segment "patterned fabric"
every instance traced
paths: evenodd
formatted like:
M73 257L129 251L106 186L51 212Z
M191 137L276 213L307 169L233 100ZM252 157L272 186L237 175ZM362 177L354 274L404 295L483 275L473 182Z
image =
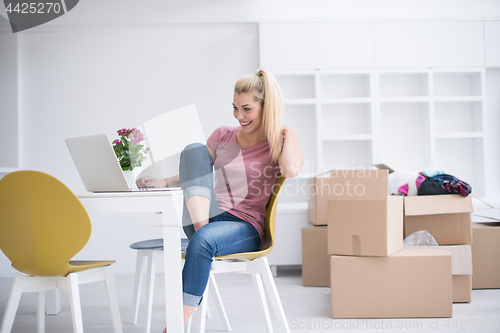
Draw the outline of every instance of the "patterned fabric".
M433 182L438 184L441 186L436 186L436 184L432 184L433 186L421 186L418 195L448 194L461 194L462 196L466 196L470 194L472 190L471 186L467 183L459 179L454 176L447 174L441 174L436 176L427 178L421 185L425 185L423 184L432 185L426 182ZM428 191L433 188L437 191L434 193L427 193L432 191ZM426 192L422 191L426 188Z

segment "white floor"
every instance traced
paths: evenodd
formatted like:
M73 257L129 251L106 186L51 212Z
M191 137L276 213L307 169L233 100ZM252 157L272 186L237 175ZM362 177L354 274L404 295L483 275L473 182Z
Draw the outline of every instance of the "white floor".
M472 303L453 304L453 318L437 319L371 319L335 320L331 319L330 292L329 288L303 287L299 270L282 268L275 279L292 333L343 331L360 332L364 331L427 332L500 332L500 289L492 290L473 290ZM235 274L217 275L218 284L234 332L265 332L251 280L249 276ZM113 332L103 283L94 283L80 286L84 328L86 332ZM143 319L142 312L137 325L131 325L133 275L116 275L116 279L124 332L143 332ZM23 294L12 332L18 333L36 332L36 294ZM71 316L67 295L63 294L61 314L46 317L46 333L62 333L72 332ZM162 285L162 279L159 275L156 280L156 288L153 312L152 333L161 333L164 327L164 295ZM3 316L12 280L8 278L0 278L0 315ZM222 324L216 312L215 306L211 306L213 316L207 320L207 332L224 332ZM279 333L279 328L274 320L275 331ZM196 324L194 319L192 329L194 333Z

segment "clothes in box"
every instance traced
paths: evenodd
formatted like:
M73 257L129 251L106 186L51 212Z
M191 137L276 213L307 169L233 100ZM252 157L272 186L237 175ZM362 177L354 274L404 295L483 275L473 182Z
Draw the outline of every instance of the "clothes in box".
M330 259L327 250L327 237L328 235L326 226L311 226L313 227L302 228L302 278L304 286L329 287L330 285Z
M331 256L330 268L331 278L332 318L409 318L452 317L452 293L451 256L449 252L439 247L425 249L403 249L388 257Z
M403 196L387 196L387 186L388 170L339 170L331 172L330 183L330 196L328 202L328 253L334 255L377 256L388 256L402 249L403 233Z
M426 230L433 236L439 245L457 245L472 244L472 232L471 219L472 205L470 196L464 197L460 195L436 195L432 196L416 196L404 198L404 233L405 237L410 236L414 231Z

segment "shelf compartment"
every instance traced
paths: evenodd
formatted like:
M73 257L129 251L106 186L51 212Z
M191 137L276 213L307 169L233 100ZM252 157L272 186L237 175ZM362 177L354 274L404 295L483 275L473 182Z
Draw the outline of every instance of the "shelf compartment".
M385 98L386 97L420 97L429 96L429 81L427 73L380 73L380 96Z
M429 114L429 103L414 103L394 104L382 104L380 111L381 130L380 131L379 160L397 171L417 173L429 166L431 151L431 144L429 132L430 119Z
M325 170L356 169L369 168L372 164L373 157L372 154L372 140L368 141L327 141L323 143L323 166Z
M284 74L277 74L275 76L282 90L284 100L309 99L316 97L315 90L315 77L313 74L305 75L296 75L292 74L288 75Z
M321 99L336 99L357 98L370 97L370 74L358 74L321 74Z
M366 135L371 134L371 104L334 104L332 105L322 105L322 120L320 136L324 138L330 136Z
M300 145L303 155L304 164L309 163L313 163L316 159L315 153L317 144L316 143L315 135L311 134L316 132L315 119L316 119L315 112L315 106L311 105L288 105L285 107L284 118L283 120L285 125L289 125L295 128L298 132Z
M472 193L479 197L485 197L484 162L484 142L483 138L455 138L453 139L444 139L436 140L436 153L434 169L441 170L458 178L470 184L472 188Z
M483 89L481 81L481 72L438 72L434 74L434 96L481 96Z
M466 135L471 135L471 133L483 133L483 116L482 103L478 102L439 102L435 104L435 125L436 137L453 133L463 133Z

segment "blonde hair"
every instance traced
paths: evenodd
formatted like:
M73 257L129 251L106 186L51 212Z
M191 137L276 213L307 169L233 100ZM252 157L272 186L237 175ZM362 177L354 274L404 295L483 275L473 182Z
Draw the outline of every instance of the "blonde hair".
M254 74L250 74L240 79L236 82L234 90L237 94L246 93L252 93L256 101L259 101L262 108L262 125L270 147L270 154L273 162L277 161L282 149L283 101L281 89L274 76L264 69L260 69Z

